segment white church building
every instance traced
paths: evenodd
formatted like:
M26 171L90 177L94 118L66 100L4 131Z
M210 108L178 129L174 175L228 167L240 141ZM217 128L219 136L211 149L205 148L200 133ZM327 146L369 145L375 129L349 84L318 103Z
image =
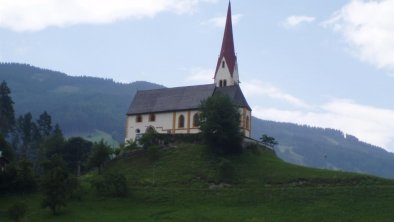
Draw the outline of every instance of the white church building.
M244 96L239 85L240 85L237 61L234 45L231 14L231 3L229 3L223 41L214 76L214 83L212 84L190 86L158 89L138 91L130 105L127 113L126 128L126 136L125 140L134 140L143 134L148 130L153 130L158 133L175 134L190 134L199 132L199 107L202 101L212 96L216 93L221 93L230 97L235 105L239 106L240 118L240 127L244 136L251 137L251 109Z

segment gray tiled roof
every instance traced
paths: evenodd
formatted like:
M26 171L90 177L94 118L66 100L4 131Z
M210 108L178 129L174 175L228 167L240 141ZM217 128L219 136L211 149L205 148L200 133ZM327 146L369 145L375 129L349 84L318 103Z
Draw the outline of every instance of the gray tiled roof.
M215 88L215 84L210 84L206 85L203 85L180 87L151 90L138 91L135 96L134 99L129 108L127 115L150 113L157 112L161 112L181 110L197 109L200 105L201 101L207 98L213 94Z
M138 91L135 96L128 110L127 115L145 114L150 113L165 112L198 109L201 102L211 96L216 92L221 92L229 96L238 106L250 108L239 86L230 86L218 88L213 84L206 85L202 85L181 87L157 89L151 90Z
M216 88L214 93L222 93L230 97L235 104L236 105L240 107L245 107L251 110L251 109L246 100L239 85L234 85L236 86L218 87Z

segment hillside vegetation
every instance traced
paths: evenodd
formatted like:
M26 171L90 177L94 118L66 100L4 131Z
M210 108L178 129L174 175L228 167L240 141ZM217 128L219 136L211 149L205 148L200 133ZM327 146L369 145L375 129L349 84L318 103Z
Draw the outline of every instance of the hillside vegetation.
M163 86L146 82L136 82L129 84L116 83L112 80L88 77L72 77L62 73L21 64L8 64L0 63L0 80L5 80L12 91L11 95L15 103L14 105L17 116L31 111L34 119L45 110L52 116L53 123L59 123L66 136L81 136L96 141L103 137L113 145L124 140L125 113L136 91L141 90L158 88ZM263 133L275 137L279 144L277 152L279 157L289 162L307 166L366 173L390 178L394 178L394 154L387 152L381 148L364 143L349 135L345 137L343 133L337 130L316 128L287 123L280 123L252 118L252 131L254 139L259 139Z
M363 175L307 168L288 164L276 158L270 150L252 148L239 156L227 157L235 171L225 176L220 174L221 160L205 154L203 145L189 144L178 144L159 150L158 159L153 160L149 151L138 151L112 161L105 166L105 173L118 172L126 175L131 194L125 198L114 198L98 196L91 190L89 183L97 176L93 172L81 178L85 188L85 193L80 201L76 200L69 203L59 216L50 216L48 211L40 208L40 196L36 194L0 197L0 218L4 218L5 208L16 199L25 200L29 205L28 221L166 221L262 221L266 222L295 221L391 221L394 215L391 208L394 197L394 185L393 181Z

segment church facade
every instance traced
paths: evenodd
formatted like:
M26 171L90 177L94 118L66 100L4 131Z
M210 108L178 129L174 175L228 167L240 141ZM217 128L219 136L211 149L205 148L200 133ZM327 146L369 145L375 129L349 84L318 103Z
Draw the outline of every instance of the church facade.
M127 113L126 126L126 134L125 141L131 140L135 140L149 130L153 130L158 133L177 134L190 134L199 132L199 107L202 101L218 93L224 94L230 97L235 105L237 105L240 113L240 127L244 136L251 137L251 109L246 100L239 85L240 84L238 70L237 59L234 45L231 14L231 3L229 3L223 41L214 76L214 84L168 88L138 91L130 105Z

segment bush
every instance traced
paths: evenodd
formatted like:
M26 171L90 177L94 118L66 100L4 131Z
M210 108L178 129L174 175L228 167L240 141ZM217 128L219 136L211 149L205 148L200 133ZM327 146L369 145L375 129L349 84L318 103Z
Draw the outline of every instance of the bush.
M21 202L17 202L12 205L11 206L7 211L8 217L10 220L18 222L19 221L24 217L27 211L27 206L26 204Z
M158 140L157 135L158 133L152 130L148 130L145 134L143 134L141 138L139 138L138 142L141 144L144 149L146 149L151 146L155 144L158 144Z
M33 172L32 163L30 162L26 159L23 159L18 162L16 170L17 170L17 176L16 181L15 188L17 191L30 192L36 190L37 184L34 173Z
M125 176L123 174L117 173L113 173L109 174L106 174L102 176L98 177L94 180L92 181L92 185L98 195L110 196L115 197L124 197L128 195L129 191L127 184L127 180Z

